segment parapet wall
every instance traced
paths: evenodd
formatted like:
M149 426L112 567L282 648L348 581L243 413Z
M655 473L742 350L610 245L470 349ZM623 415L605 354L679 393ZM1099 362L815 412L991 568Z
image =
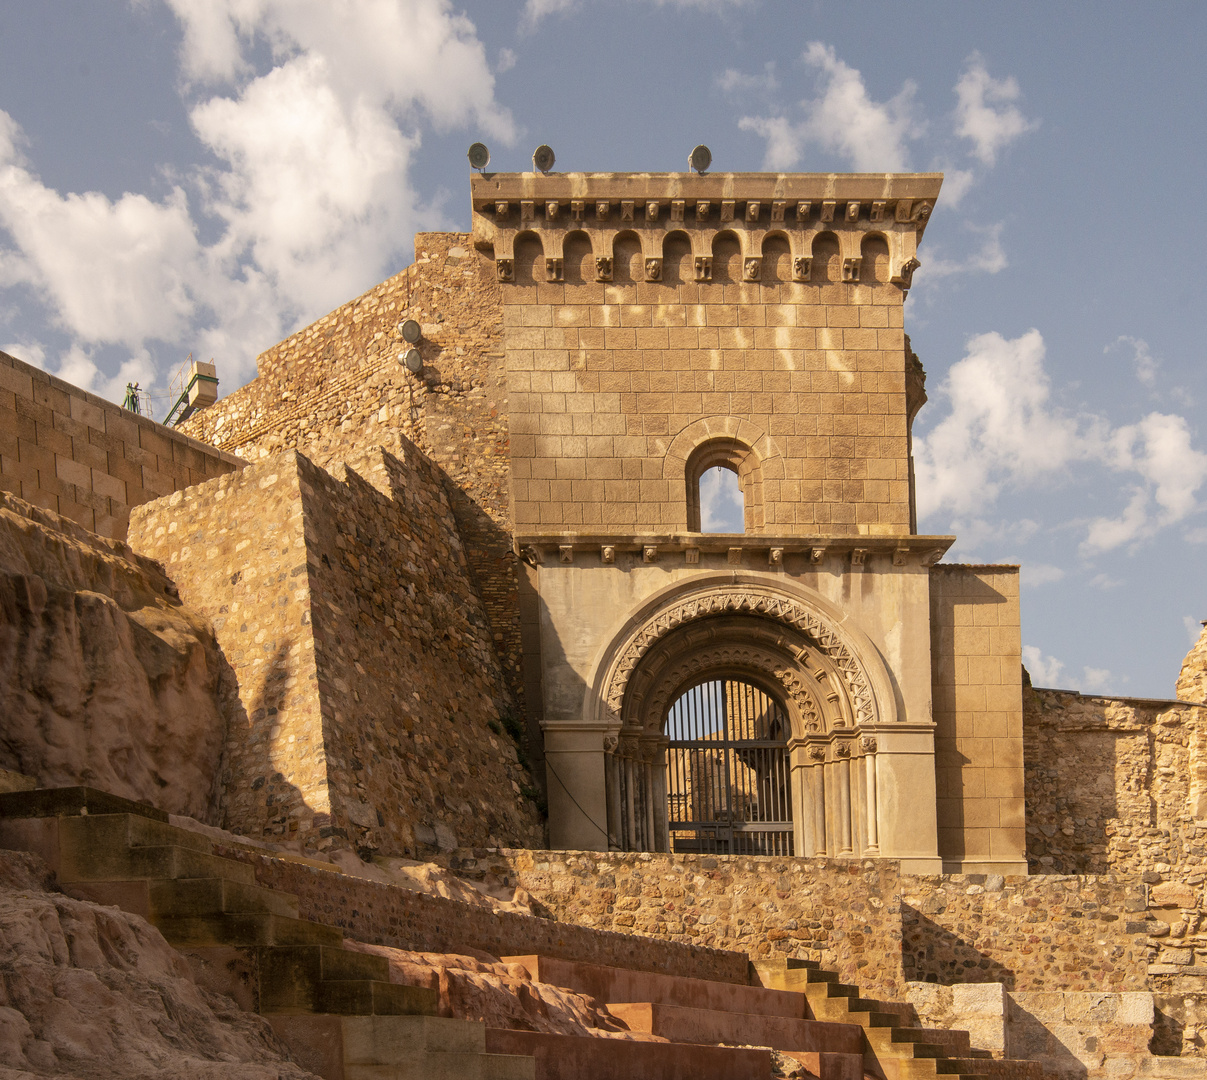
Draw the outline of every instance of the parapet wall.
M0 487L32 504L49 509L104 537L125 540L131 508L241 467L239 459L78 388L6 354L0 352Z
M324 848L338 842L406 857L459 843L541 843L543 834L535 808L524 793L533 783L498 721L506 693L440 477L413 445L404 444L405 460L382 451L366 452L332 476L295 452L287 452L138 509L131 522L131 546L163 563L188 602L212 618L219 642L238 677L243 713L231 726L223 809L226 827L249 835L301 840Z

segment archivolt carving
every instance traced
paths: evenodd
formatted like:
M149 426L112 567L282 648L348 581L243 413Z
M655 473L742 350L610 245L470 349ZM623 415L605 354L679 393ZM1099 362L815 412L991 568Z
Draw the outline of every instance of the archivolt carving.
M658 688L650 698L643 720L646 725L660 724L673 694L677 694L694 675L726 667L739 668L759 672L774 678L797 707L803 726L810 733L823 731L821 711L807 684L768 651L750 647L725 645L696 650L669 669L659 674Z
M783 623L804 632L832 662L841 674L851 699L856 726L875 720L874 700L866 675L834 628L815 611L792 598L768 595L746 589L721 589L680 601L659 612L638 631L625 647L613 669L604 698L614 718L618 722L626 688L630 678L644 654L664 635L688 622L706 617L737 613L763 616Z

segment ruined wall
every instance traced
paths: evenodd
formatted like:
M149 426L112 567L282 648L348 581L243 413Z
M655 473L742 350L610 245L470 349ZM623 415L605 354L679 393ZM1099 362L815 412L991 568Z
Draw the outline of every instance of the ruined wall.
M240 460L78 388L6 354L0 352L0 487L35 505L49 509L103 536L124 540L131 507L240 467Z
M998 875L903 876L901 896L906 979L946 984L1000 982L1010 990L1136 991L1145 988L1147 951L1143 920L1148 891L1141 882L1102 877L1046 876L1004 878Z
M180 602L174 585L153 562L137 556L121 541L104 539L52 512L0 491L0 768L27 775L42 787L89 785L172 812L210 821L234 685L209 623L198 610Z
M209 615L239 680L242 712L230 735L223 812L227 827L252 835L293 838L322 847L337 843L412 856L444 832L447 841L541 844L542 829L530 798L531 781L498 723L505 690L491 651L489 629L468 576L457 530L438 473L411 445L404 461L381 451L361 454L356 471L341 464L337 479L291 451L136 510L130 543L163 563L187 600Z
M517 561L511 550L508 447L508 408L502 360L500 298L492 264L472 248L467 234L418 233L415 264L261 354L257 378L182 425L191 435L248 460L287 449L297 449L321 467L380 445L399 457L406 439L419 447L451 482L446 487L473 577L491 620L493 639L513 693L522 702ZM398 360L406 346L399 326L409 318L421 324L423 371L412 375Z
M607 852L465 851L450 860L450 866L468 878L490 873L510 886L522 887L561 921L587 927L747 953L752 957L786 956L814 959L871 993L898 995L903 987L899 903L901 880L895 862Z
M1022 872L1025 858L1020 616L1017 567L940 565L931 568L931 652L939 847L946 871Z

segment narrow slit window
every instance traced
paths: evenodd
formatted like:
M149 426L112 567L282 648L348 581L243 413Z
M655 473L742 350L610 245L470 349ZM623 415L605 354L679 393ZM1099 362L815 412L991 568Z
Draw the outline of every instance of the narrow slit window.
M707 533L744 533L744 499L738 474L735 470L724 466L715 466L706 470L701 476L699 483L700 531Z

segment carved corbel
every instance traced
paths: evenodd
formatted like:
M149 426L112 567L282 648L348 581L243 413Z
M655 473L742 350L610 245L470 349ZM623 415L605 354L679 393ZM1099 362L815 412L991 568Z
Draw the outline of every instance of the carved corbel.
M796 209L796 215L798 223L803 223L807 221L811 213L813 204L812 201L798 201Z
M510 211L510 204L506 201L498 201L495 206L496 218L503 218L508 216Z
M547 200L545 207L545 215L547 220L552 221L556 220L559 212L559 203L555 200Z
M924 201L914 203L910 220L919 223L924 223L930 215L933 209L933 204Z
M861 203L856 201L849 201L846 206L845 219L847 223L854 223L858 221L861 208Z
M521 552L521 558L529 565L535 567L542 565L542 554L539 548L535 545L528 545L523 548Z
M610 203L606 200L600 200L596 202L595 210L597 220L604 221L609 217L610 211Z
M635 204L633 200L622 200L620 204L621 216L622 222L632 222L634 219Z
M824 557L826 548L820 546L816 546L810 549L810 559L812 563L816 564L821 562Z
M580 223L584 220L585 210L584 202L581 200L573 200L570 204L570 213L573 220Z
M643 562L647 564L652 564L656 562L658 557L658 549L656 545L645 545L643 548Z
M700 560L700 549L697 547L687 547L685 550L685 560L688 565L698 565Z
M855 568L860 568L864 566L867 553L867 549L859 548L853 548L851 554L851 565Z
M695 207L696 220L703 223L708 217L710 212L711 204L709 200L698 200Z
M728 550L728 564L733 565L741 565L743 550L741 547L730 547Z
M617 750L619 743L619 739L617 735L613 734L604 735L603 742L603 748L605 753L612 754Z
M555 258L546 258L546 277L549 282L563 282L563 259L559 257Z
M879 223L885 221L887 203L883 201L874 201L871 206L869 218L873 222Z
M822 201L820 209L820 220L823 222L833 222L837 203L834 201Z
M772 223L783 223L785 219L786 202L780 201L771 202L770 219Z
M721 222L730 222L734 220L735 208L736 203L732 200L722 200L720 210L720 218Z
M659 257L645 258L645 272L646 280L650 282L656 282L662 280L663 260Z
M761 203L758 201L748 201L746 205L745 220L749 223L757 223L761 212Z
M912 200L897 200L895 208L895 220L899 223L906 223L912 220L911 216L913 204Z
M529 200L524 200L520 202L520 216L522 222L531 222L535 220L535 205L533 201Z
M650 222L657 222L660 210L660 203L656 200L649 200L646 204L646 219Z
M774 547L769 550L768 562L770 566L774 568L782 568L784 551L783 547Z
M596 265L596 277L597 281L605 282L613 280L613 261L611 257L607 256L596 257L595 263Z
M902 566L906 564L909 551L907 547L899 547L894 550L893 555L892 562L894 566Z
M844 258L842 269L843 281L847 283L858 283L860 279L862 257Z
M927 567L932 567L938 563L944 554L944 550L935 548L926 553L922 558L923 565Z
M572 545L559 545L560 562L568 564L573 563L574 550Z
M902 264L893 281L908 289L912 283L912 277L916 269L920 267L920 261L915 258L911 258Z
M673 222L684 222L685 200L672 200L670 204L670 220Z
M812 272L812 257L804 256L799 256L793 258L793 271L794 279L801 282L807 282L811 280Z
M501 282L512 282L514 279L514 268L513 259L496 259L496 266L497 280Z
M697 282L711 282L713 270L713 261L711 256L696 256L694 261L695 265L695 278Z
M756 282L760 280L761 276L762 258L755 256L744 258L743 265L743 277L746 282Z
M611 565L615 563L615 547L612 545L602 545L600 554L601 562L606 565Z

